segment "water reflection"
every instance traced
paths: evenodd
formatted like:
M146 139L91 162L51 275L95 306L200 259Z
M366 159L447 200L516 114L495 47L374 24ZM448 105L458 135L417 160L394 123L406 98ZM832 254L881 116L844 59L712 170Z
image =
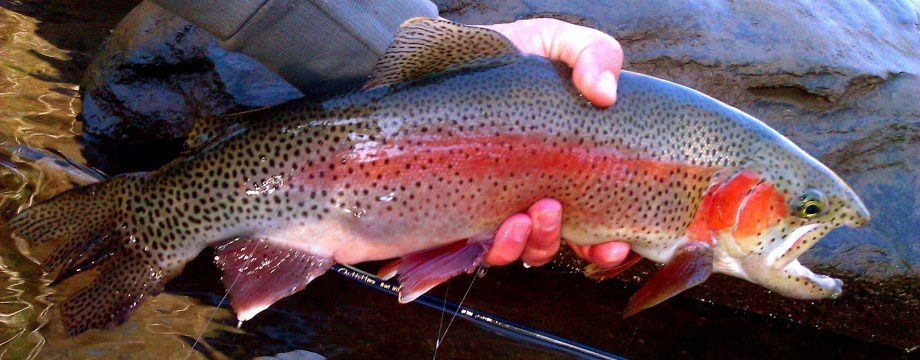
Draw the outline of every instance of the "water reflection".
M33 34L36 28L35 19L0 8L1 38L10 39L0 50L0 65L3 69L0 78L0 165L0 213L4 219L42 194L55 193L71 186L56 173L43 171L40 165L22 161L15 150L18 144L29 144L35 147L53 146L78 157L78 147L74 139L77 131L74 117L76 112L75 93L77 87L73 84L53 81L57 70L45 60L53 58L66 59L66 53ZM40 331L48 322L50 304L46 299L50 291L39 267L21 255L4 229L0 233L0 320L0 343L3 349L2 356L10 358L33 358L41 351L47 339ZM62 89L65 91L47 91L50 89Z
M66 73L74 53L60 48L37 35L38 20L4 8L0 9L0 59L0 186L0 217L6 219L23 207L75 186L94 181L94 176L67 163L64 157L80 163L84 162L79 141L80 125L76 118L80 106L74 73ZM50 300L55 296L40 267L19 252L5 227L0 227L0 358L16 359L41 357L52 358L121 358L126 354L158 354L171 358L225 358L204 341L192 349L196 337L206 339L220 333L241 333L236 327L225 325L235 319L228 310L206 305L186 296L165 294L146 302L125 325L113 331L98 331L81 337L67 337L60 325L55 322ZM64 296L87 282L84 275L55 288ZM41 149L53 149L61 154L57 155Z

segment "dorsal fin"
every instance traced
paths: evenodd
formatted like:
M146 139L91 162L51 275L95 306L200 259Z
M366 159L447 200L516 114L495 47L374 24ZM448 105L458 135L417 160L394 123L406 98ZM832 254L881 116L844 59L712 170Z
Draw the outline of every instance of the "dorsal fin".
M463 25L440 19L416 17L405 21L398 29L394 40L377 63L369 81L363 86L365 90L384 85L394 84L449 70L495 66L507 62L521 54L510 40L494 30Z

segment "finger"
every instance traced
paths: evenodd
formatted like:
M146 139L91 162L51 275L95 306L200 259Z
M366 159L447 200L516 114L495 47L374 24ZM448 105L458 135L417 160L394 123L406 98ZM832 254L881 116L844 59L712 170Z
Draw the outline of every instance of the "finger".
M561 60L573 68L573 80L576 86L584 95L586 99L599 107L609 107L616 101L616 82L621 71L624 57L619 43L612 37L598 30L562 23L566 25L559 28L551 46L553 57Z
M622 54L618 46L614 47L606 40L599 39L582 50L573 64L573 82L586 99L596 106L603 108L613 105L616 100L617 80L622 62ZM611 37L610 41L614 41Z
M589 249L589 246L575 244L568 240L566 240L566 242L569 246L576 254L579 257L583 259L587 259L586 250Z
M611 268L620 264L624 261L630 251L630 247L628 243L615 241L592 246L585 251L586 259L590 262L595 264L603 268Z
M598 30L552 19L534 19L521 30L530 30L532 34L538 34L543 43L539 48L533 44L522 39L517 39L518 46L526 48L534 53L556 60L561 60L573 68L573 80L576 86L590 102L599 107L609 107L616 101L616 82L621 71L624 57L620 44L611 36ZM515 33L515 38L521 38L521 34Z
M545 264L551 260L559 250L561 229L562 206L558 201L551 199L543 199L531 206L528 211L529 215L533 222L533 226L527 243L521 256L521 260L526 264L534 266L539 266Z
M523 214L517 214L506 219L500 227L495 236L492 247L486 254L485 261L488 265L500 266L509 264L517 259L521 256L530 235L532 226L532 222L530 216Z
M522 20L507 24L499 24L483 26L497 31L507 37L525 54L533 54L564 62L573 68L573 80L576 86L590 102L599 107L609 107L616 101L617 80L621 71L624 57L620 44L611 36L598 30L553 19L541 18L537 19Z

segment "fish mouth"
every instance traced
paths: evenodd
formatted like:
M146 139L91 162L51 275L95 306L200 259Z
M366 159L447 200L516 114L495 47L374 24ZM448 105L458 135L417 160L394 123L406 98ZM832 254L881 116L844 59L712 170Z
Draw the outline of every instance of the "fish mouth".
M799 226L789 233L783 239L767 251L752 253L740 257L731 255L732 251L716 251L715 270L740 277L785 296L800 299L811 299L838 298L842 293L842 281L829 276L815 273L799 262L798 257L807 250L830 230L832 226L822 223L814 223ZM782 227L777 226L777 230Z
M822 227L827 227L820 223L808 224L800 226L791 232L777 245L770 250L765 258L766 264L777 269L782 269L797 259L799 255L803 253L810 248L818 239L808 240L814 238L807 236Z
M800 263L798 257L810 248L833 228L830 224L822 223L813 223L799 226L787 235L784 240L768 252L759 260L764 267L756 276L764 286L789 297L805 299L838 298L842 292L842 281L829 276L815 273Z
M792 294L788 296L806 299L815 299L826 298L835 299L839 297L843 292L842 288L843 282L842 280L825 275L815 273L803 265L796 258L782 269L783 273L794 278L809 280L814 287L814 291L801 295ZM779 293L780 290L773 289Z

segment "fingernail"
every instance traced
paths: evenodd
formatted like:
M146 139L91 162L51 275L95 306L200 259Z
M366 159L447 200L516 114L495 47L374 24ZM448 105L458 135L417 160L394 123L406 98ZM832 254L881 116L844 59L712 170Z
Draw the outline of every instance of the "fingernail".
M615 96L616 90L616 79L612 72L608 71L603 71L600 76L598 83L598 88L605 92L608 96L612 97Z
M560 217L560 213L556 211L548 211L540 214L538 220L539 229L544 232L548 232L554 230L556 227L556 223Z
M511 237L519 242L526 242L530 235L530 224L518 222L513 225L511 231L515 234Z

